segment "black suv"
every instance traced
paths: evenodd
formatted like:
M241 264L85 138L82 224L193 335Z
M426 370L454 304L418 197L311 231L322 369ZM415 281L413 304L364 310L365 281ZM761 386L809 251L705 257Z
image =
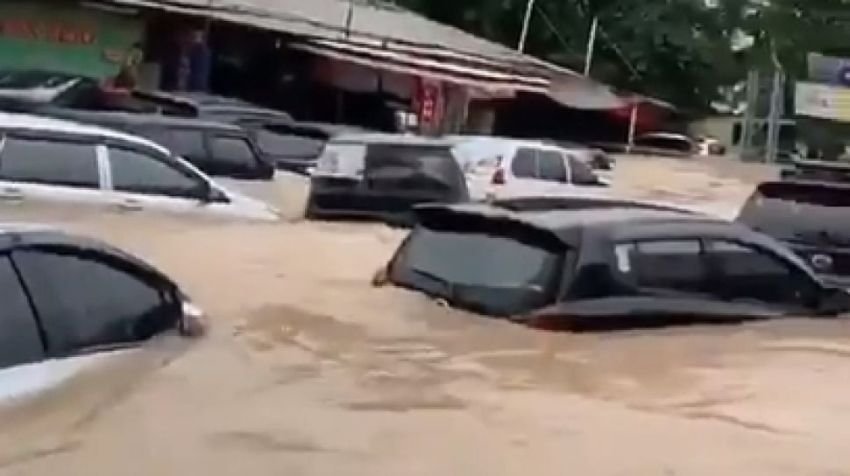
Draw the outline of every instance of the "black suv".
M850 289L850 181L840 182L827 182L795 179L761 183L745 203L737 219L741 223L784 242L795 252L810 264L823 280Z
M453 151L453 142L447 140L389 134L343 134L328 142L311 176L311 187L305 214L307 218L352 217L380 219L394 225L406 226L412 224L415 218L412 212L415 205L426 203L457 203L470 199L465 176Z
M427 294L457 307L487 315L507 317L546 329L596 330L692 323L720 323L794 315L833 315L850 309L850 298L844 290L825 286L804 262L777 241L742 226L698 214L625 205L602 208L586 207L575 210L547 210L539 206L514 206L470 203L453 205L425 205L417 208L418 224L397 251L387 267L376 275L375 285L390 283Z
M274 166L263 160L256 145L248 132L237 126L199 120L164 116L153 114L142 114L115 112L96 112L56 108L42 108L38 114L106 127L149 139L167 148L176 155L181 156L206 173L215 176L224 176L241 179L271 179L274 174Z

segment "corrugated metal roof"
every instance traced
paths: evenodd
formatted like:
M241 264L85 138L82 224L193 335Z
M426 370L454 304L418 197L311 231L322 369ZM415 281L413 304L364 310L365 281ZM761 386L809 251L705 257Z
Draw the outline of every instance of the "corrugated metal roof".
M581 109L609 109L622 107L628 103L607 86L567 69L473 35L456 28L433 21L405 9L385 3L342 0L100 0L125 5L154 8L192 15L201 15L232 23L247 24L268 30L284 32L317 40L347 41L360 44L378 41L384 50L413 54L442 55L448 63L491 62L494 69L507 70L515 75L545 77L557 80L546 94L565 106ZM354 7L348 36L345 31L351 4Z

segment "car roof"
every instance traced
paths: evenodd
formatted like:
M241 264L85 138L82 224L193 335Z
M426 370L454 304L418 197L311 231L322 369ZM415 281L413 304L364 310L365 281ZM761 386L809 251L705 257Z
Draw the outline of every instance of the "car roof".
M333 144L344 143L369 144L413 145L424 146L439 146L450 147L456 144L452 141L444 138L434 138L415 135L396 134L386 133L343 133L328 141Z
M200 92L172 92L153 90L135 90L134 94L145 97L149 97L177 102L181 102L190 105L198 106L221 105L251 105L250 103L238 98L223 96Z
M459 204L433 204L423 205L416 208L417 213L426 216L431 213L446 212L452 214L476 216L487 219L508 221L553 234L566 244L577 245L582 230L591 229L614 232L636 224L678 225L685 224L704 224L719 225L737 228L744 227L723 220L705 215L680 211L627 206L604 208L587 208L575 210L549 210L513 211L484 202L471 202Z
M100 137L125 141L156 149L163 153L168 153L167 149L149 140L103 127L67 120L27 114L0 112L0 130L20 130Z
M63 114L67 114L68 119L84 121L88 120L108 122L115 124L124 124L133 126L152 125L171 127L214 129L230 131L239 131L243 129L235 125L200 119L156 114L103 111L87 111L67 109L55 109L54 111ZM49 110L44 111L49 114Z
M0 254L15 249L37 246L67 246L80 249L97 251L129 262L149 273L171 282L171 279L153 266L130 254L105 242L89 237L67 233L56 227L48 224L19 222L0 222Z
M681 133L669 132L650 132L639 135L638 138L664 138L682 140L694 140L686 135Z
M469 143L484 142L501 145L526 146L532 146L536 147L543 146L553 148L559 148L559 145L553 143L535 139L522 139L505 137L493 136L471 135L467 136L463 135L453 135L451 136L446 136L446 138L453 141L456 145Z

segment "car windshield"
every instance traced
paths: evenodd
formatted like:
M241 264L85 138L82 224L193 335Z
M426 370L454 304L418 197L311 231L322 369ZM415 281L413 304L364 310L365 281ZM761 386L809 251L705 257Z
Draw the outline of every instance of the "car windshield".
M485 230L478 231L440 230L420 226L414 231L401 250L393 270L394 279L400 284L444 298L453 304L486 314L506 315L528 311L545 305L554 299L554 290L562 268L563 253L546 240L536 243L531 239L494 234Z
M745 204L738 219L742 223L782 240L802 242L827 241L834 246L850 246L850 223L845 219L850 211L850 189L821 184L782 182L772 182L760 185Z

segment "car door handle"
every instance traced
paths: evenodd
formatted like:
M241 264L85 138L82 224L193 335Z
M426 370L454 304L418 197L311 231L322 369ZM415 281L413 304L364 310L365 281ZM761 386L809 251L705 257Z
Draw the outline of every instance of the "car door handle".
M24 196L22 191L18 188L14 187L5 187L0 190L0 199L7 201L18 201L23 200Z
M140 201L133 199L129 199L127 200L123 200L118 203L118 208L125 211L139 211L143 209L143 205Z

